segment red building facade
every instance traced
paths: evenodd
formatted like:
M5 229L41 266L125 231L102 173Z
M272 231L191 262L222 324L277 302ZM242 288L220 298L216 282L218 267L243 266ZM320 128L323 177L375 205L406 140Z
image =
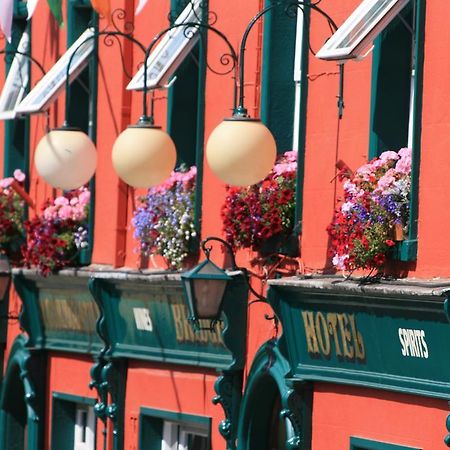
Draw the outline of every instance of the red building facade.
M340 27L359 5L360 0L300 2L301 14L294 16L288 2L211 2L201 6L203 20L222 32L237 51L247 24L263 8L273 6L252 28L245 52L245 103L250 117L260 117L276 138L277 152L297 151L295 223L291 238L299 252L276 249L263 259L257 251L236 248L237 264L250 270L253 289L268 297L268 304L257 301L239 275L227 288L224 304L225 326L217 325L216 331L192 331L184 303L179 271L169 270L162 256L139 257L132 221L138 197L147 191L129 186L116 175L110 155L117 136L142 115L142 92L125 89L145 58L142 49L126 37L97 38L84 70L70 86L69 121L87 132L98 148L95 179L90 182L89 244L80 257L81 268L68 267L46 277L32 268L20 267L13 269L13 285L2 302L3 379L0 401L0 447L7 449L206 449L266 449L433 450L446 447L450 375L446 362L448 266L446 253L450 246L445 231L447 210L446 139L449 124L446 97L446 52L445 13L450 7L443 0L410 0L371 36L375 48L357 61L346 61L343 72L336 61L318 59L315 54L332 34L327 16ZM221 62L230 49L216 33L204 31L201 38L179 62L174 83L153 93L154 121L170 134L178 149L178 165L197 166L194 227L199 237L224 236L222 206L229 191L210 169L204 150L209 136L222 119L232 114L235 72ZM386 278L367 281L367 270L356 271L345 279L332 263L332 243L327 229L343 197L342 166L352 171L388 150L396 151L408 147L412 149L411 185L404 238L395 243L383 268ZM24 30L30 33L30 55L48 71L89 26L129 33L146 47L157 34L176 20L189 2L151 2L135 17L135 2L113 0L111 20L97 17L87 0L68 0L64 8L64 27L58 27L46 3L40 2L31 21L26 20L25 3L16 2L13 42L4 46L13 53ZM35 208L28 207L28 217L35 217L46 200L62 195L39 176L33 163L36 146L49 128L62 126L66 103L64 87L36 113L27 113L2 122L0 132L5 148L0 163L6 178L19 168L27 175L25 186ZM30 63L30 91L43 76L36 64ZM213 253L218 262L228 263L222 253ZM5 58L3 71L6 75L12 60Z

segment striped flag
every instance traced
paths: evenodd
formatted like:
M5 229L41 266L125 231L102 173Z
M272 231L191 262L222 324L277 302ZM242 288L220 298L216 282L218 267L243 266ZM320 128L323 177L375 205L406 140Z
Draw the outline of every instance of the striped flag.
M27 7L28 13L27 20L31 19L34 13L39 0L27 0Z
M14 0L2 0L3 5L0 9L0 30L5 36L8 42L12 41L11 40L11 33L13 14Z
M63 25L62 6L62 0L47 0L48 4L53 15L59 26Z
M137 7L135 13L136 16L141 12L147 3L148 0L139 0L138 6Z
M110 19L110 12L111 8L110 4L110 0L91 0L92 7L103 17L108 20Z

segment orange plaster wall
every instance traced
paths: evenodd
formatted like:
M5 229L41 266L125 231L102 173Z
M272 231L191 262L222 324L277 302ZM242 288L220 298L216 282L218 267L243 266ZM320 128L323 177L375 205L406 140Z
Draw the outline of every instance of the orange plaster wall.
M424 85L422 125L422 145L421 156L419 218L419 246L417 268L417 274L429 277L433 276L448 277L450 272L448 253L450 249L450 238L447 228L450 218L450 180L446 171L450 165L450 155L448 151L450 143L450 106L448 86L450 81L450 59L446 50L450 44L450 37L448 33L444 32L446 25L445 17L450 13L450 5L443 0L435 2L427 2L425 50Z
M127 393L125 409L126 413L125 420L125 436L124 449L133 449L138 439L138 420L141 407L146 407L175 412L180 412L208 417L212 417L211 432L212 448L224 448L224 442L218 431L218 426L223 414L221 407L212 405L211 400L214 395L214 383L217 378L216 371L197 370L187 367L173 367L169 370L161 366L130 361L127 380Z
M445 429L445 423L448 412L448 405L446 401L370 389L349 387L316 383L314 388L312 450L348 450L350 446L350 436L407 446L424 450L436 450L446 448L443 440L447 433Z

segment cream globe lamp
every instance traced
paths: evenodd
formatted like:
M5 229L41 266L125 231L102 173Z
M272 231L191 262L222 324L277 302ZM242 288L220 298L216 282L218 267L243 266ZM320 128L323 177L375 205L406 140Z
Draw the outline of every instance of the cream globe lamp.
M177 157L175 145L170 136L159 127L154 125L151 119L146 116L142 116L138 123L130 126L121 133L116 140L113 146L112 153L112 161L114 169L119 177L128 184L136 188L148 188L159 184L169 177L175 166Z
M273 136L267 127L259 120L240 115L235 113L231 118L226 119L214 129L208 140L206 148L206 157L209 165L214 174L225 183L235 186L246 186L254 184L265 178L272 168L276 158L276 144Z
M95 146L91 139L80 129L64 125L60 128L51 130L39 142L35 152L34 162L39 175L47 181L51 186L65 190L70 190L75 189L87 183L93 175L96 168L97 154Z

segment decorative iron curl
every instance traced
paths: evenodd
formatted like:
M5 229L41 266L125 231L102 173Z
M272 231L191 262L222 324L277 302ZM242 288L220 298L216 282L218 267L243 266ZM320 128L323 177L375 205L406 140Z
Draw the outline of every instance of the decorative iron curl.
M126 20L126 10L119 8L112 11L111 16L111 24L115 31L122 32L126 34L133 34L134 30L134 26L132 22ZM123 30L120 26L119 22L123 22ZM108 31L107 29L103 31Z
M97 39L102 36L105 36L105 45L109 46L113 45L115 36L117 38L122 37L128 40L139 47L141 51L145 52L145 48L143 44L128 33L124 33L120 31L95 31L92 35L88 37L81 43L77 47L72 54L69 60L66 70L65 87L66 97L65 114L65 118L63 126L68 126L68 121L70 106L70 92L69 88L70 82L70 69L74 58L78 52L85 44L91 40ZM122 62L124 62L122 47L120 45L121 52ZM108 35L112 39L108 41ZM125 64L124 66L124 72L125 70Z
M134 75L129 73L126 67L125 55L124 54L123 44L120 38L123 35L113 34L106 34L103 38L103 42L106 47L113 47L116 42L119 48L120 57L122 64L123 71L127 78L132 79Z
M181 27L203 29L212 32L223 40L229 49L231 58L234 62L234 66L237 66L238 58L234 48L224 33L212 26L207 24L195 22L183 22L185 23L174 24L161 31L155 36L145 52L143 82L144 82L143 95L143 114L141 118L148 119L147 93L149 90L147 82L148 66L148 59L153 49L162 37L167 33L177 28ZM236 83L234 86L236 92Z

